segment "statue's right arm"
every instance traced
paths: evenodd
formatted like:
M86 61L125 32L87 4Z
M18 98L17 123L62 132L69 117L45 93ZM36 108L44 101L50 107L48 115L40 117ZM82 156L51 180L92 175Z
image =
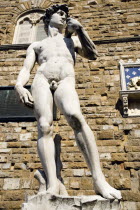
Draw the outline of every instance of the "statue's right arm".
M15 87L15 88L19 95L21 101L25 104L29 106L33 106L33 99L29 91L25 88L24 89L24 85L26 85L29 80L30 74L31 71L34 66L36 59L36 57L35 52L33 46L34 48L35 43L32 44L28 47L26 55L26 60L25 58L24 64L18 76L17 81Z

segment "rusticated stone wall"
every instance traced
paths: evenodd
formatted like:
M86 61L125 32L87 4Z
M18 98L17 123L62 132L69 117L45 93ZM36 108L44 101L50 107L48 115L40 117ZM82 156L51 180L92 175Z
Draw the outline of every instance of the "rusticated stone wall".
M96 140L100 154L102 168L109 183L116 188L121 190L123 196L122 209L140 209L139 177L140 161L139 153L140 149L140 117L123 118L121 114L122 109L122 105L119 99L120 82L119 61L121 59L125 60L131 59L135 60L140 57L140 42L127 42L121 43L98 44L97 47L100 57L95 61L90 61L77 56L76 73L76 88L79 96L82 111L88 123L96 136ZM36 148L37 141L37 133L36 122L10 122L6 123L0 123L0 168L1 166L0 179L1 194L0 208L5 209L19 209L26 196L35 193L38 188L38 183L33 177L35 170L41 167ZM102 0L90 1L75 0L71 1L61 1L68 2L72 16L78 18L85 27L93 40L113 39L138 36L140 29L139 23L140 17L140 1L110 0ZM70 195L89 195L94 194L91 176L81 154L76 145L73 132L62 115L58 116L58 120L54 122L54 133L61 135L61 159L63 164L62 175L65 184ZM12 44L16 18L22 12L33 7L29 1L24 1L22 5L17 1L2 1L0 9L0 20L1 24L0 35L2 44ZM1 51L0 62L0 82L1 86L5 86L14 85L25 56L25 50L8 50L6 51ZM29 84L31 84L35 72L36 66L32 73ZM40 8L44 8L49 4L44 2ZM58 1L52 1L54 4ZM50 3L51 1L45 1Z

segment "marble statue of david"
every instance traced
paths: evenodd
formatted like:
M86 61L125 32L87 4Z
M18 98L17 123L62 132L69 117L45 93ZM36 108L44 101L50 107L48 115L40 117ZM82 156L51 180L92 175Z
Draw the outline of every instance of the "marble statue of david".
M77 53L86 58L92 60L96 60L97 56L97 52L94 44L91 40L81 24L76 20L68 16L68 6L64 4L62 5L54 5L46 10L46 13L44 17L44 22L47 33L46 39L31 44L27 50L27 55L23 67L20 72L17 80L16 87L15 87L23 103L30 106L34 106L36 117L38 124L38 140L37 144L39 156L48 182L47 192L53 194L67 194L64 185L57 179L55 159L55 151L53 137L53 96L57 107L63 113L66 118L68 123L72 128L74 132L76 141L87 163L92 175L96 193L101 194L104 198L113 199L121 199L121 193L109 185L106 181L101 169L98 152L94 136L91 130L87 124L81 112L77 93L75 89L75 79L74 66ZM30 73L36 61L38 62L39 66L32 84L32 96L30 93L24 86L29 80ZM77 36L70 37L74 32ZM65 28L65 36L62 34ZM54 93L52 96L52 89Z

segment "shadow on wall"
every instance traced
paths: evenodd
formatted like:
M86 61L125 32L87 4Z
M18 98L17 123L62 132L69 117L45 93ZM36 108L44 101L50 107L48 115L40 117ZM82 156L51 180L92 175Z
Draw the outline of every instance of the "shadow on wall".
M119 98L115 106L115 109L119 111L123 118L123 105L121 100Z

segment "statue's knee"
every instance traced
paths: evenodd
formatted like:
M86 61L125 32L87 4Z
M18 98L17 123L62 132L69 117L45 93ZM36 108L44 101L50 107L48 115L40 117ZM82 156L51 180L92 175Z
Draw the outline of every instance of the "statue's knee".
M72 114L68 115L68 121L71 127L75 130L80 130L82 126L82 122L81 117L77 114Z
M49 122L44 121L40 121L40 122L39 126L42 133L46 135L54 133L53 132L53 126L48 123Z

